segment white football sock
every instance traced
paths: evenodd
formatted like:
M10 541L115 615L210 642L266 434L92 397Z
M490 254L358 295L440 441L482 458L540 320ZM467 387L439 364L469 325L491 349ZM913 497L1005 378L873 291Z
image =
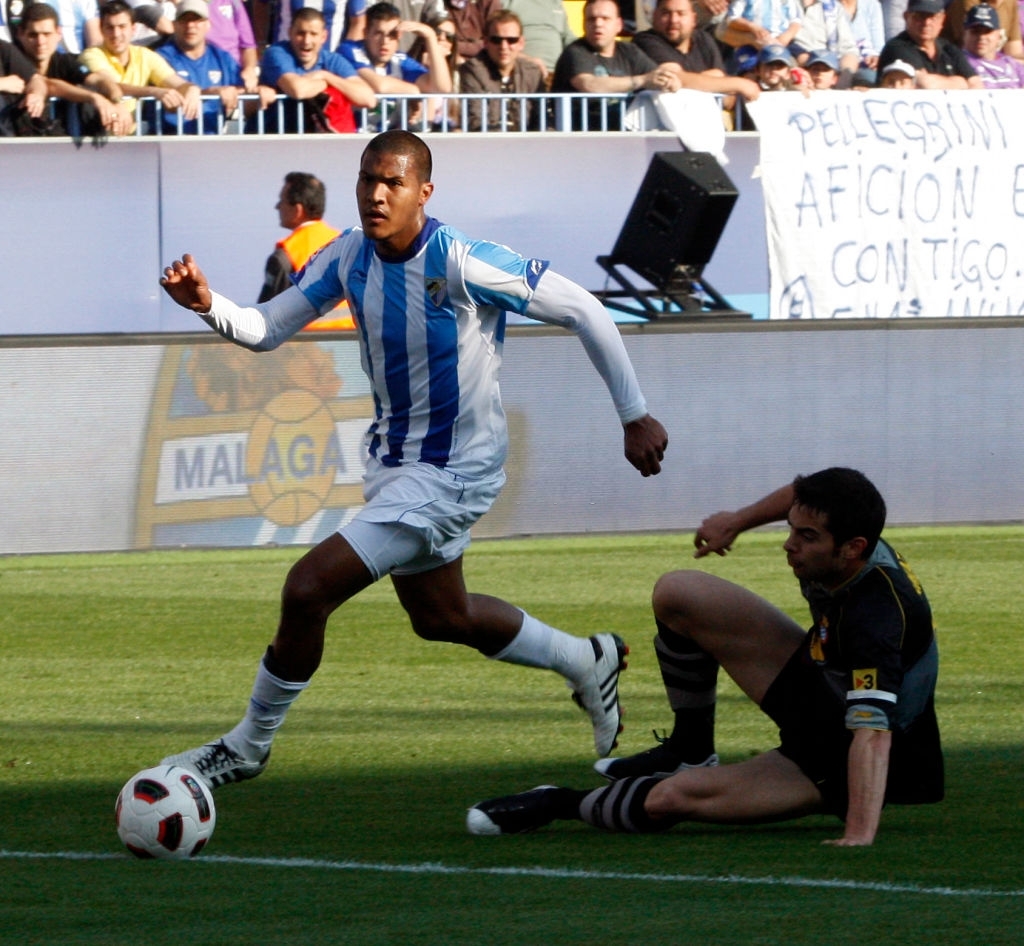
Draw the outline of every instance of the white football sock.
M523 611L523 623L516 637L501 651L493 655L493 659L520 665L553 670L571 681L576 681L594 667L594 649L587 638L579 638L545 624Z
M229 745L244 756L249 761L260 761L265 757L276 733L282 724L289 707L308 685L309 681L295 682L285 681L271 674L261 659L245 717L225 738Z

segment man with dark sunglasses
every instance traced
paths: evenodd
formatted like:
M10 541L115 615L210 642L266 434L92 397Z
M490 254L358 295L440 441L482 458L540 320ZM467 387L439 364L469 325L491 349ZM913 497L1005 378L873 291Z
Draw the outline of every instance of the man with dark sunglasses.
M521 99L518 95L543 93L546 89L543 71L537 62L522 55L524 47L522 23L515 13L503 9L492 14L485 25L486 40L484 49L475 57L460 66L461 88L462 93L492 93L495 97L486 100L473 100L468 105L467 130L480 131L484 124L484 107L486 103L486 130L519 131L534 130L538 127L539 100ZM511 96L504 101L501 96Z

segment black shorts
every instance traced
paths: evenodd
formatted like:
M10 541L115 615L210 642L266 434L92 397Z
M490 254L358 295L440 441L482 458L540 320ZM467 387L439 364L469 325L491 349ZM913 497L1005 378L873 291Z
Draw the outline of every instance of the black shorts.
M828 812L844 818L847 807L847 760L852 734L845 726L846 704L830 687L802 646L787 663L767 690L760 707L780 728L780 753L792 760L818 788L822 795Z
M847 765L849 748L854 733L845 726L846 701L831 688L820 671L801 647L792 657L766 692L760 708L780 727L780 753L792 760L817 786L823 797L826 811L844 819L848 805ZM900 804L922 804L940 801L943 796L943 760L933 701L929 700L927 707L906 729L893 731L885 803Z

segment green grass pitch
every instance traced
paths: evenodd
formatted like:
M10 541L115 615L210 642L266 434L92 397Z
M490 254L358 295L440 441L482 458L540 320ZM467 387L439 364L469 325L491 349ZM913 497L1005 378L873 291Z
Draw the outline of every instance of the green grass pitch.
M217 791L218 829L202 856L186 863L136 861L120 849L111 815L116 792L132 772L232 727L243 709L256 665L274 630L280 588L296 549L16 557L0 560L0 942L15 944L481 944L981 944L1024 943L1024 699L1024 649L1019 592L1024 585L1024 528L898 528L886 532L925 583L935 613L942 661L938 701L947 759L947 800L939 806L888 809L874 847L846 850L820 844L842 832L838 820L822 817L763 827L681 826L662 836L619 836L565 823L519 838L473 838L464 831L464 809L482 798L550 783L595 786L590 728L556 675L493 663L464 648L421 642L411 633L387 581L371 589L333 616L324 665L285 723L264 777ZM744 535L730 557L693 562L688 536L632 536L478 542L466 556L470 589L497 594L574 633L618 630L633 648L620 690L626 712L621 752L642 750L669 720L651 644L650 590L659 573L678 567L705 568L768 596L804 623L807 613L780 550L780 532ZM718 750L726 762L773 746L773 729L728 681L720 683Z

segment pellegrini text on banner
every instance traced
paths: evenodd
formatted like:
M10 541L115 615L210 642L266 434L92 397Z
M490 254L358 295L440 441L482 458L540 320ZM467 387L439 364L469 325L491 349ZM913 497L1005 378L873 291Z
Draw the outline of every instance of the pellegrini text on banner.
M864 92L769 93L750 105L761 137L761 170L768 236L772 319L996 316L1024 314L1024 122L1020 122L1021 97L1009 91L918 91L875 90Z

